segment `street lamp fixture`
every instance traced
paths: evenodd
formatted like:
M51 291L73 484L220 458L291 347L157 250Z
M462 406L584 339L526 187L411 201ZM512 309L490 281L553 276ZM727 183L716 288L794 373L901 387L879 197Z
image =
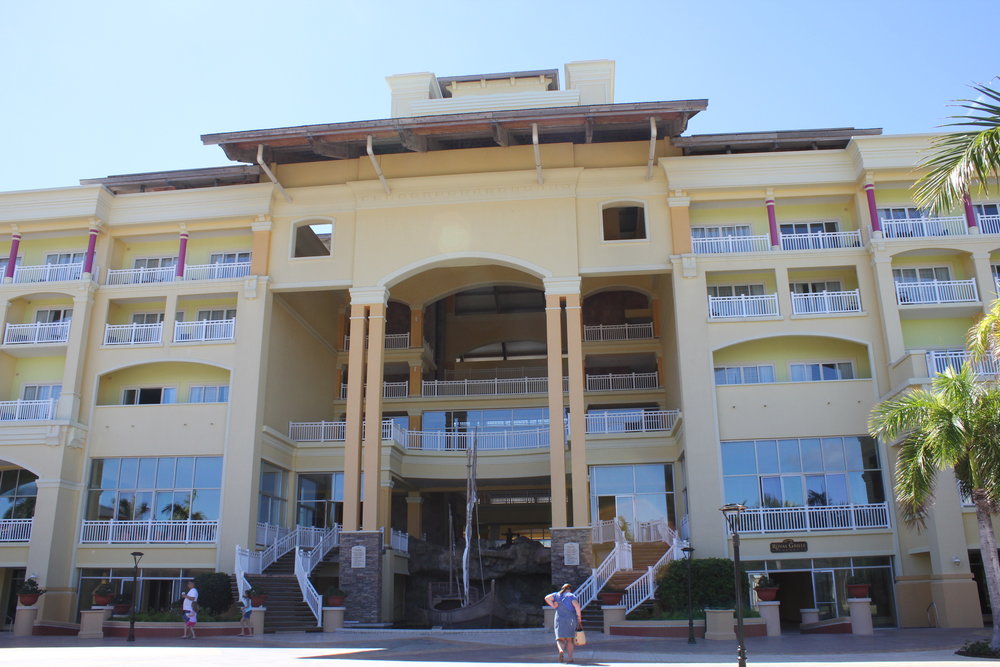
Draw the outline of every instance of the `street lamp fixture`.
M692 567L691 565L692 555L695 550L689 542L680 550L684 553L687 564L687 576L688 598L688 644L696 644L694 629L693 618L692 589Z
M133 584L131 600L129 631L127 638L127 642L135 642L135 637L134 632L136 608L138 600L138 568L139 562L145 553L136 551L130 554L134 560L133 571Z
M736 631L738 646L737 651L738 667L746 667L746 650L744 636L744 624L743 611L739 531L740 515L747 508L740 504L727 504L719 509L725 517L728 531L732 537L734 562L734 582L736 606Z

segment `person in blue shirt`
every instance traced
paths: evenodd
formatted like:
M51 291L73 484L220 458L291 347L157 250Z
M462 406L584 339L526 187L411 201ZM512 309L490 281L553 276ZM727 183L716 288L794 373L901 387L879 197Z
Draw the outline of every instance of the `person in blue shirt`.
M566 583L559 590L546 596L544 601L555 610L554 626L556 642L559 653L559 662L573 663L576 629L582 625L582 613L579 601L573 593L570 584Z

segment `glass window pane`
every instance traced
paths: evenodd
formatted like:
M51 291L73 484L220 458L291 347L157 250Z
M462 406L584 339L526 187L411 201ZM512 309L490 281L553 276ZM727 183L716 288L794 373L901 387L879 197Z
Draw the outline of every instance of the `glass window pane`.
M753 474L757 473L754 443L749 441L722 442L723 470L725 475L744 474Z
M134 493L128 492L120 492L117 499L116 512L116 519L120 521L127 521L132 520L134 504Z
M827 475L827 496L828 504L833 505L845 505L849 504L846 475L842 474Z
M200 457L196 459L195 468L194 487L203 489L206 488L221 488L222 466L222 457Z
M759 378L761 383L771 383L775 382L774 373L774 367L770 365L763 365L758 367Z
M667 518L667 498L666 494L639 494L635 496L634 502L635 520L639 522L651 521L662 518Z
M846 470L846 464L844 454L843 442L841 438L823 438L822 445L825 471L842 471Z
M343 502L344 498L344 473L335 473L333 476L333 493L331 496L334 501ZM362 480L363 478L363 472L362 474Z
M145 489L154 489L157 463L156 459L152 458L140 458L137 484L136 488Z
M806 476L806 487L807 491L808 505L813 506L823 506L828 505L826 490L825 479L822 475Z
M728 477L724 479L725 495L725 502L742 504L748 507L759 507L760 503L758 478L749 476L747 477Z
M823 460L820 443L819 439L801 439L800 441L803 463L803 470L806 472L823 472Z
M782 440L778 442L778 446L780 461L780 471L784 473L795 472L800 472L802 468L798 440Z
M101 471L101 475L99 487L105 489L115 489L118 485L118 476L120 459L104 459Z
M856 437L843 437L843 441L846 458L847 470L863 470L864 464L860 439Z
M170 514L167 518L173 520L186 520L190 518L191 510L191 491L175 491L172 495L172 503L170 507Z
M595 480L594 493L598 495L630 494L634 492L633 470L631 466L596 466L593 470Z
M155 488L160 489L172 489L174 485L174 471L176 459L173 457L164 457L157 460L157 471Z
M779 471L778 463L777 442L772 440L756 441L758 472L761 474L773 474Z
M153 501L153 492L145 491L147 492L139 492L135 494L134 517L135 520L149 520L151 516Z
M804 506L802 478L798 476L792 477L782 477L782 485L784 496L785 506Z
M668 488L668 482L666 478L669 468L662 465L637 465L634 467L635 475L635 493L665 492Z
M220 490L210 490L200 489L194 492L192 506L191 519L196 520L218 520L219 514Z
M782 507L783 501L781 479L778 477L762 477L760 481L761 485L762 501L762 506L767 507Z
M865 469L879 469L879 458L876 440L868 436L862 436L860 440Z
M183 457L177 459L174 487L176 489L188 489L192 488L194 465L194 459L190 457Z
M120 474L118 487L124 489L132 489L136 488L139 460L135 458L125 458L121 460Z
M158 491L155 496L154 512L155 512L154 520L168 520L172 519L173 511L173 493L170 491Z
M797 382L806 381L808 377L805 365L799 364L792 364L790 367L790 381Z

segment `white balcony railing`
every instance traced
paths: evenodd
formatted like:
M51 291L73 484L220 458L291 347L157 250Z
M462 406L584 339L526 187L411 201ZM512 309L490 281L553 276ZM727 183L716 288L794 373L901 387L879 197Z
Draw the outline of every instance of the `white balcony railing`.
M298 442L336 442L345 440L346 421L319 421L317 422L289 422L289 439Z
M409 534L391 528L390 535L390 545L392 549L399 551L402 553L408 553L408 542Z
M659 378L656 372L649 373L599 374L586 376L586 391L622 391L631 390L654 389L658 387Z
M855 231L806 233L796 234L781 234L780 238L782 250L830 249L851 248L860 248L862 244L860 231Z
M859 505L758 508L750 508L740 513L738 528L739 532L806 532L828 530L849 530L861 528L889 528L889 511L886 503L876 503Z
M185 280L235 279L244 277L250 274L251 262L237 262L235 263L219 263L200 265L186 265L184 275Z
M800 293L791 293L792 314L816 314L861 312L859 289L854 290L813 293L804 294Z
M0 402L0 421L22 421L49 420L53 418L55 413L55 400L15 400Z
M586 428L588 434L633 433L647 432L672 431L679 415L679 410L662 410L660 411L638 411L625 413L607 412L594 412L586 414Z
M220 341L225 340L233 340L235 332L235 318L221 320L199 320L188 322L175 322L174 333L174 342Z
M475 437L477 450L489 451L547 448L549 444L549 431L548 427L528 430L482 431L411 431L387 421L383 426L384 438L387 424L393 442L407 449L419 450L452 451L467 450Z
M28 518L26 519L0 519L0 543L7 542L30 542L32 525L33 519Z
M159 268L108 269L107 280L106 284L110 286L140 284L171 282L176 279L176 267L163 267Z
M48 264L28 266L16 266L14 272L13 283L27 283L50 282L79 280L82 276L83 263L74 263L72 264Z
M546 377L524 377L522 378L500 378L476 380L434 380L422 382L422 396L458 396L526 394L543 393L547 392L548 382Z
M218 521L202 520L123 521L108 520L103 521L88 520L83 522L81 534L81 542L86 543L200 543L215 542L218 529Z
M709 315L710 319L742 319L768 317L775 317L779 315L778 298L776 294L748 295L719 297L708 295Z
M162 322L157 323L141 324L136 323L119 325L107 324L105 330L104 345L130 345L160 343L162 339Z
M772 248L769 235L761 235L757 236L727 236L707 238L692 238L692 250L696 254L743 253L768 251Z
M409 381L401 381L399 382L383 382L383 398L408 398L409 386ZM346 382L341 385L340 396L341 400L346 400L348 391L348 386ZM367 390L367 386L365 386L364 390Z
M384 349L404 349L409 348L410 332L399 334L386 334L384 337ZM349 349L350 345L350 335L344 335L344 349ZM366 347L369 339L366 335Z
M654 335L652 322L645 323L600 325L588 325L584 327L584 341L611 341L652 339Z
M908 282L896 282L896 288L897 300L900 305L950 303L979 302L979 297L975 279L963 280Z
M904 238L937 237L964 235L969 234L965 216L951 216L949 217L930 217L917 219L899 220L881 220L884 238Z
M978 225L982 234L1000 234L1000 215L982 215L978 217Z
M963 350L933 350L926 354L928 372L932 375L943 372L949 368L957 370L965 363L970 360L970 354ZM1000 364L990 355L974 363L973 367L977 374L995 376L1000 375Z
M63 343L68 341L71 321L66 320L60 322L44 323L6 324L3 343L6 345Z

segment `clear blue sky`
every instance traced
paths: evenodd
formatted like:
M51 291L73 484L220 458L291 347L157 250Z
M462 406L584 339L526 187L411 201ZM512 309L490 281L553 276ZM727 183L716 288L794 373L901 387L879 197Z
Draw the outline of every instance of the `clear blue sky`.
M229 164L220 148L200 145L202 133L387 117L390 106L385 75L428 70L440 76L557 67L574 60L605 58L617 60L616 102L709 98L709 109L693 119L689 133L832 127L882 127L888 133L930 132L948 115L947 101L970 95L967 83L988 81L1000 72L995 33L1000 22L998 0L720 1L471 0L446 2L247 0L88 2L77 0L4 1L0 7L0 111L5 151L0 166L0 191L76 185L79 178Z

